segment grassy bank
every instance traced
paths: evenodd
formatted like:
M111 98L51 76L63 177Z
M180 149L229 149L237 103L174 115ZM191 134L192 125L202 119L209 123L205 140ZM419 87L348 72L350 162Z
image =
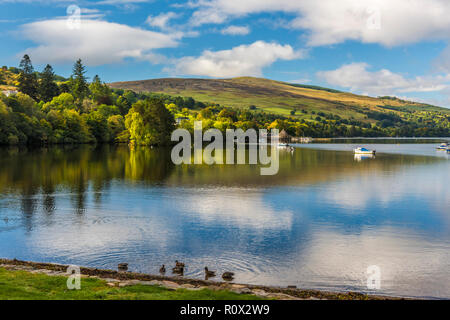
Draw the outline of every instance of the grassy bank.
M94 278L81 278L81 290L68 290L66 285L67 281L67 277L61 276L51 276L43 274L37 274L26 271L8 270L4 268L0 268L0 300L20 300L24 299L35 300L68 300L72 299L79 300L255 300L261 298L251 295L239 294L223 290L212 290L208 289L194 290L182 289L172 290L158 286L146 285L134 285L123 287L112 287L108 286L106 281Z

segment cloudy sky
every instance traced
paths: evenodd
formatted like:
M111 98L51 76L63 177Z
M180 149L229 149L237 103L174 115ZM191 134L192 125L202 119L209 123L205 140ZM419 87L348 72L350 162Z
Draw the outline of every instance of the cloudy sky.
M450 1L446 0L177 0L99 0L95 1L47 0L0 0L0 65L17 66L22 55L28 52L37 70L50 62L59 74L69 76L74 59L81 58L89 68L89 77L99 74L104 81L120 81L167 77L188 77L227 78L239 76L256 76L297 83L320 85L370 95L392 95L450 107Z

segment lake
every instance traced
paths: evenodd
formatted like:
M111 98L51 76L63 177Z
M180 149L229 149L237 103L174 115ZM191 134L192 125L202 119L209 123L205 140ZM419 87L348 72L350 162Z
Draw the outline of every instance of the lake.
M236 273L235 282L339 291L354 291L401 296L450 298L450 156L435 150L437 143L383 143L368 140L366 146L377 149L377 157L369 159L355 157L351 151L357 144L347 142L298 145L294 152L280 150L280 169L278 175L261 177L258 165L173 165L170 159L170 150L142 148L131 150L125 146L102 146L56 147L36 149L0 148L0 257L116 269L119 262L128 262L132 271L157 274L161 263L171 267L176 259L187 263L186 277L202 278L205 265L218 272L231 271ZM377 265L381 272L381 290L367 290L367 267Z

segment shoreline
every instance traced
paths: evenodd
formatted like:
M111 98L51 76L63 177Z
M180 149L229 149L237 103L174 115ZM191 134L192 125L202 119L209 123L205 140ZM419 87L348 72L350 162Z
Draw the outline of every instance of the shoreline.
M230 282L195 279L176 276L165 276L130 272L126 272L86 267L80 267L82 277L92 277L107 281L108 285L121 287L123 286L139 284L163 286L172 289L184 289L195 290L204 288L214 290L227 290L241 294L251 294L259 297L286 300L409 300L409 298L366 294L355 292L348 292L344 293L296 288L285 288L272 286L254 285ZM53 275L67 276L66 271L69 266L60 264L25 261L14 259L0 259L0 267L12 270L18 270Z

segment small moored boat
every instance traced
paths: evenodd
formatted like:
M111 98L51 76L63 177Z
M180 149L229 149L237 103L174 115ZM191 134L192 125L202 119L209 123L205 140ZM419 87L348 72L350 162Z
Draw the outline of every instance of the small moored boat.
M446 151L444 150L449 150L450 147L448 143L442 143L438 148L437 146L437 150L442 150Z
M354 153L356 154L373 155L376 153L376 150L370 150L366 148L362 147L357 147L359 148L354 149Z
M278 147L282 148L286 148L289 147L289 144L287 143L278 143Z

